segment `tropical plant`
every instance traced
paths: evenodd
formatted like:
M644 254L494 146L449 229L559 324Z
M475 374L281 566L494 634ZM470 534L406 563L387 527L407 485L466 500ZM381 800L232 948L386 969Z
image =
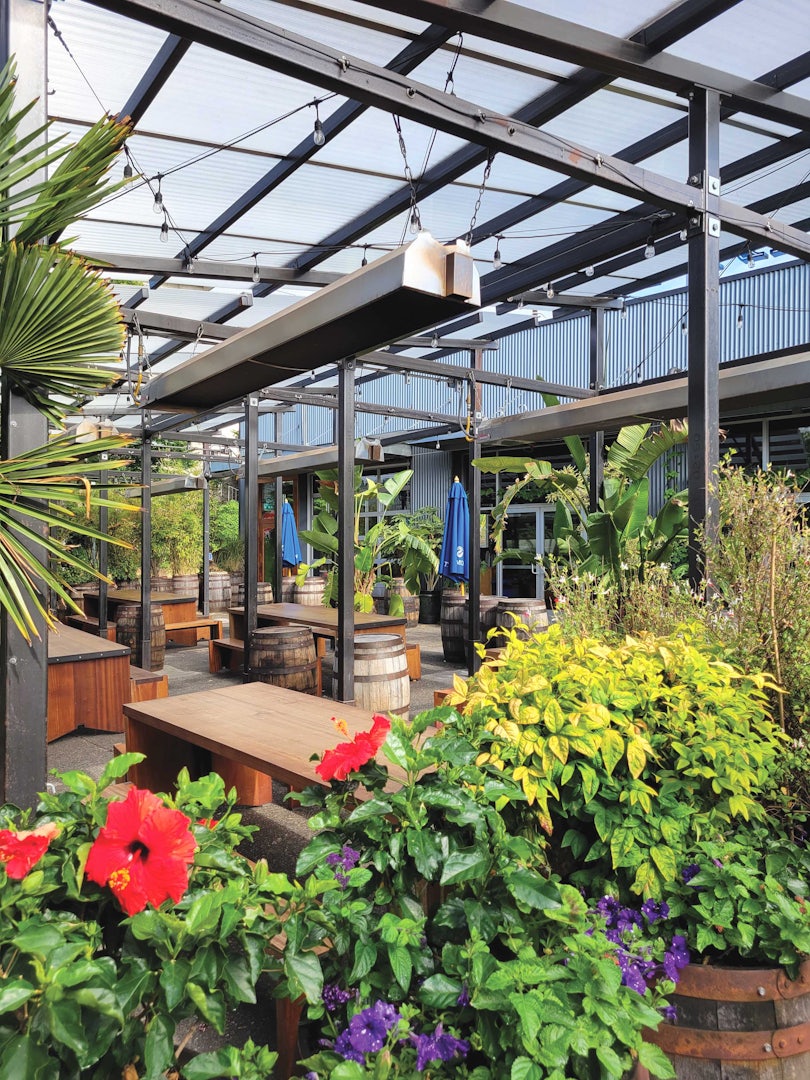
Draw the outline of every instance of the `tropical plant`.
M402 470L379 484L362 474L362 469L356 467L354 475L353 511L355 556L354 561L355 609L368 612L373 610L372 588L376 580L385 573L385 564L398 552L404 553L402 567L409 590L419 592L419 574L438 563L437 556L428 543L419 536L410 532L403 520L393 521L382 518L361 534L362 512L379 508L384 512L393 504L412 477L413 469ZM318 495L327 508L317 513L311 529L300 529L300 538L328 556L311 565L319 566L332 562L338 551L338 517L337 470L316 473L320 482ZM336 568L331 566L324 594L324 603L337 602L338 584ZM402 597L392 596L390 614L402 614ZM303 563L299 569L299 579L305 577L311 567Z
M597 1076L620 1078L639 1060L663 1079L675 1075L661 1053L641 1040L642 1026L657 1027L668 981L630 985L638 970L627 946L608 937L601 913L589 911L579 891L548 876L543 842L533 827L520 786L493 768L476 764L477 748L457 727L458 717L449 707L418 715L411 724L376 717L372 729L326 753L316 771L331 787L311 788L296 798L320 808L310 824L320 831L299 857L298 872L304 879L304 901L284 922L289 946L312 961L306 991L309 1016L318 1026L318 1050L301 1064L301 1074L341 1080L444 1078L553 1080ZM278 992L296 995L282 980Z
M404 538L400 547L393 546L393 556L400 564L409 591L414 594L421 591L432 592L437 586L439 578L438 565L438 553L440 549L444 528L444 522L436 507L428 506L416 510L407 515L401 514L394 515L393 522ZM413 540L422 541L416 545ZM428 551L422 545L427 545Z
M193 1080L223 1076L230 1060L241 1053L233 1047L197 1057L174 1040L177 1022L194 1014L222 1034L228 1010L255 999L255 984L266 963L267 939L279 930L285 900L277 897L275 885L289 893L287 878L269 874L263 861L254 867L234 849L251 831L233 810L235 792L226 798L222 778L212 775L192 782L182 773L173 799L130 787L124 799L111 784L143 755L124 755L108 764L98 783L79 771L63 774L60 794L43 794L35 814L9 806L0 808L0 1076L31 1080L41 1077L174 1077ZM250 1046L245 1050L245 1070L226 1073L259 1080L271 1075L274 1053Z
M210 527L211 537L210 545L215 563L222 571L240 571L244 566L244 544L239 531L239 504L235 499L219 502L212 502Z
M73 146L47 140L48 126L23 134L22 124L32 105L15 110L13 63L9 62L0 74L0 308L0 363L6 392L20 395L53 423L60 426L68 410L112 380L112 365L123 342L123 327L110 285L58 239L60 232L108 192L103 179L128 132L127 126L109 118L99 121ZM115 437L84 444L65 434L46 445L0 463L0 603L27 641L38 632L34 612L52 626L46 594L50 588L69 606L76 607L59 573L59 564L81 565L90 577L99 575L73 546L62 539L42 535L48 527L62 527L73 537L99 537L89 520L92 508L110 500L95 493L84 474L122 467L123 461L101 460L99 454L127 445L129 440ZM38 178L47 167L53 170L45 179Z
M672 495L654 518L649 514L649 470L657 460L687 439L685 425L677 421L654 430L649 423L622 428L606 455L603 490L596 510L589 509L589 461L585 443L578 437L565 438L574 465L558 471L547 461L518 457L495 456L475 460L474 465L485 473L511 472L524 474L507 487L493 512L493 537L498 557L526 558L523 552L503 551L503 534L511 502L528 485L541 485L547 500L556 504L553 524L554 556L579 571L608 579L621 586L623 569L632 563L642 580L647 565L665 562L684 535L688 516L684 498ZM556 404L556 399L546 396L548 404Z

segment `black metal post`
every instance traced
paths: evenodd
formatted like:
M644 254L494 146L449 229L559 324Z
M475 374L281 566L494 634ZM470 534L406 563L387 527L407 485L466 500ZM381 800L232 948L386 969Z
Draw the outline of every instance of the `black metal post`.
M690 237L688 243L688 419L689 427L688 456L689 574L691 587L698 588L704 578L705 568L698 530L705 528L709 534L717 528L717 502L716 483L719 460L719 288L720 220L717 214L720 193L719 166L719 94L715 91L695 87L690 96L689 113L689 182L703 189L707 213L690 218Z
M590 310L589 361L590 388L598 393L602 390L604 382L605 346L605 312L603 308L596 308ZM604 476L604 431L597 431L589 437L589 506L592 513L598 510L602 491Z
M471 676L479 669L481 661L474 646L481 636L480 612L480 522L481 500L481 473L472 466L472 461L480 455L480 442L476 440L469 443L469 459L467 488L470 517L470 529L468 543L468 561L469 575L468 598L468 632L467 661L468 671ZM480 387L476 384L475 392L469 405L476 418L476 427L481 413L482 400ZM483 349L474 349L471 357L473 369L481 369L483 365Z
M34 637L30 646L3 610L0 615L0 794L3 800L25 808L35 805L37 793L44 789L47 772L47 626L44 617L34 615ZM18 138L45 122L46 106L46 6L14 0L4 0L0 6L0 64L5 63L12 53L17 53L17 108L36 98L38 102L28 114ZM47 422L43 416L12 389L3 376L0 385L0 458L7 459L47 442ZM24 519L31 529L44 536L46 527L34 519ZM41 560L46 558L44 548L33 543L29 550ZM47 588L42 590L43 603L48 604ZM27 182L34 183L41 177L33 176Z
M201 610L203 617L208 617L210 613L210 599L209 595L210 581L210 471L208 461L204 460L203 475L205 482L203 490L203 566L202 571ZM206 459L208 455L207 449L204 453Z
M338 670L336 699L348 703L354 702L354 581L355 555L353 514L354 476L355 380L356 362L353 357L340 362L338 369L338 409L336 414L338 423L338 575L339 579L338 602L338 632L336 646Z
M247 681L250 664L250 642L257 625L258 537L258 412L259 396L251 396L245 399L244 505L244 539L245 545L244 588L244 618L245 630L243 660L243 674Z
M283 570L282 553L282 531L283 491L283 477L277 476L275 483L275 533L274 537L275 547L275 563L273 579L273 594L276 602L282 602L282 574ZM277 412L274 416L274 437L278 442L281 424L280 416Z
M152 446L152 439L146 432L147 417L145 413L142 422L142 437L141 456L142 486L141 551L141 634L140 665L148 671L151 667L151 522Z
M108 547L106 539L99 541L99 572L105 577L99 580L99 637L106 637L108 618L108 606L107 601L108 587L106 579L108 571ZM108 530L108 507L102 504L99 508L99 531L106 537ZM107 484L101 484L98 493L106 499L108 492ZM109 456L106 452L101 455L102 460L107 460Z

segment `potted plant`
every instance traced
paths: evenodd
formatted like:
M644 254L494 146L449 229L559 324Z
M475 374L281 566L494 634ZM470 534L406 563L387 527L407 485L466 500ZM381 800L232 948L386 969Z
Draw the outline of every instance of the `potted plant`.
M298 861L305 899L284 923L289 945L303 968L307 958L306 1007L312 1031L312 1054L300 1062L296 1076L357 1080L388 1077L410 1080L425 1076L498 1080L507 1076L546 1080L559 1077L623 1076L640 1061L664 1078L675 1075L658 1049L642 1040L642 1028L659 1024L668 984L657 962L658 984L632 987L625 979L626 950L610 936L602 914L587 909L579 890L550 876L542 840L518 783L476 763L478 749L461 729L453 709L445 708L418 715L411 724L375 717L371 729L325 753L317 770L329 788L310 788L295 797L318 809L310 824L319 831ZM663 963L666 946L657 936L646 945ZM278 992L293 999L297 991L282 980Z
M34 814L7 805L0 810L0 1075L7 1077L173 1077L194 1080L232 1075L257 1080L271 1076L275 1054L253 1044L197 1055L174 1040L178 1020L196 1015L221 1034L228 1010L255 999L255 984L265 965L267 940L278 931L284 902L275 885L290 891L286 879L268 874L265 862L253 867L234 850L249 831L233 811L234 792L226 798L221 778L212 775L192 782L182 773L173 799L130 787L125 796L107 787L143 756L129 754L112 760L97 783L80 772L65 773L61 794L44 794Z
M747 983L755 1002L772 994L800 999L804 983L791 981L810 951L810 914L805 903L810 887L810 863L794 836L804 817L783 793L787 740L770 716L767 692L776 688L766 673L744 673L727 662L721 649L708 643L698 627L682 627L670 638L638 637L612 643L569 635L559 626L524 643L510 632L504 654L466 683L459 679L450 700L462 711L464 729L479 749L478 762L519 783L549 841L549 863L562 879L621 904L654 903L668 932L682 939L700 965L731 962L732 999L743 1002ZM736 1037L692 1035L692 1045L704 1046L708 1056L732 1053ZM675 1056L688 1053L666 1026L654 1038ZM677 988L682 1001L701 996L690 968ZM720 999L717 968L707 996ZM740 966L756 969L756 974L739 975ZM694 1001L688 1015L696 1029ZM784 1053L802 1051L798 1043Z
M441 545L444 523L437 509L431 505L415 511L409 515L396 515L393 520L402 537L399 558L406 584L412 593L419 596L419 622L436 625L440 620L440 594L437 590L439 582L438 555Z

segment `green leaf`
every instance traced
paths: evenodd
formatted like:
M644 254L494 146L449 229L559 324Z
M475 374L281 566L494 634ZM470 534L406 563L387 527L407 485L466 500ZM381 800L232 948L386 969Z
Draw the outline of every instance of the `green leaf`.
M659 1047L651 1043L645 1041L638 1044L637 1049L640 1064L647 1069L655 1080L675 1080L677 1074L673 1065L669 1059Z
M14 1011L27 1001L35 993L35 987L23 979L18 979L12 982L5 982L0 989L0 1014Z
M27 1035L14 1035L0 1050L0 1076L22 1080L52 1080L59 1075L59 1064L49 1053L47 1048Z
M507 887L516 900L536 910L554 910L561 908L561 901L559 889L555 883L547 880L538 873L527 868L519 868L509 872L505 878Z
M146 1071L145 1080L160 1080L173 1061L174 1057L173 1037L176 1024L167 1016L159 1013L149 1023L146 1036L144 1054Z
M409 758L413 753L413 748L410 741L401 730L393 726L387 736L382 748L387 759L404 770L408 769ZM393 614L389 608L389 614Z
M407 949L402 946L388 946L388 956L394 976L401 987L406 993L409 988L412 975L413 967L410 955Z
M601 745L601 751L603 760L607 773L611 775L617 765L624 755L625 751L625 747L624 742L618 732L608 727L602 734Z
M182 1072L183 1080L219 1080L223 1077L235 1078L242 1075L241 1060L241 1052L237 1047L230 1046L211 1052L200 1054L183 1066Z
M63 936L55 926L38 923L26 923L20 932L12 938L12 944L22 952L33 954L45 959L48 954L63 943Z
M372 943L357 940L355 944L354 955L354 964L347 981L350 985L356 983L371 971L377 959L377 948Z
M520 1056L513 1061L510 1073L510 1080L543 1080L544 1073L538 1065L527 1057Z
M283 961L284 972L289 983L290 995L293 1000L303 994L312 1005L320 1001L323 987L323 974L318 956L311 952L292 952L289 948L285 950Z
M433 832L419 828L411 828L406 831L406 847L409 854L413 859L417 870L426 880L431 881L437 874L441 865L442 849L440 837Z
M195 1006L202 1018L212 1025L221 1035L224 1031L226 1016L225 1004L223 996L219 991L208 993L203 988L193 981L189 981L186 988L188 996Z
M440 885L448 885L485 877L488 873L491 865L492 857L488 851L477 848L471 848L452 852L446 860L440 881Z
M625 1070L621 1059L618 1055L611 1047L605 1046L598 1046L596 1049L596 1055L609 1076L617 1078L623 1076Z
M441 972L427 977L418 989L418 997L427 1007L439 1010L455 1008L463 988L462 984L458 979L453 979Z
M650 857L664 879L668 881L674 881L677 876L677 861L675 853L671 848L660 845L655 845L650 848Z

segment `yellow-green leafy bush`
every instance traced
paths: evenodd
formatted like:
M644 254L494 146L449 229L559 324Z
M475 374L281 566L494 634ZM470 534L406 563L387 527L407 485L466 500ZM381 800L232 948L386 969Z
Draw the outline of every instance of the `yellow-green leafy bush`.
M608 878L630 892L659 897L664 883L680 872L683 854L697 838L720 831L730 822L763 818L768 800L776 795L775 775L785 739L768 714L766 691L773 685L764 673L744 674L692 639L688 631L678 638L638 637L613 646L591 638L565 637L557 626L523 642L512 632L501 660L485 665L468 684L457 678L455 692L447 702L462 710L467 730L480 746L479 762L507 772L520 784L548 837L551 866L567 880L590 886Z

